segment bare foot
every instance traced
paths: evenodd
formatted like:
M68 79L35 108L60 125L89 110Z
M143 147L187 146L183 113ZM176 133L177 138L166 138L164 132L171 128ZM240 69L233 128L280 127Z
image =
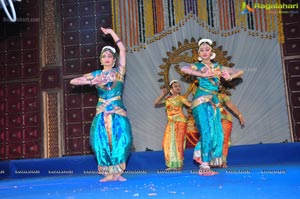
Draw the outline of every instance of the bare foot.
M225 163L220 166L223 168L227 168L228 167L226 163Z
M200 168L199 171L199 175L206 176L210 176L218 174L218 172L214 171L209 168L210 169L206 169Z
M113 179L113 175L107 175L107 176L101 179L100 182L105 182L114 180Z
M166 171L181 171L182 169L182 167L179 167L175 168L167 168Z
M114 180L117 181L126 181L128 180L120 175L116 175L115 177L114 175Z

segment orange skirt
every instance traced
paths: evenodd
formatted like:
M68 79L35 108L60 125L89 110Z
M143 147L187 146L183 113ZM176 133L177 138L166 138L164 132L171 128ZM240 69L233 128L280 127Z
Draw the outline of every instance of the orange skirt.
M222 126L224 135L223 148L222 152L223 158L223 162L227 163L228 149L230 145L230 138L232 130L232 122L231 122L227 120L223 120L222 118Z
M166 165L169 168L179 168L183 167L184 153L186 138L186 134L187 124L184 122L174 121L176 122L168 122L165 132L162 144L163 148Z

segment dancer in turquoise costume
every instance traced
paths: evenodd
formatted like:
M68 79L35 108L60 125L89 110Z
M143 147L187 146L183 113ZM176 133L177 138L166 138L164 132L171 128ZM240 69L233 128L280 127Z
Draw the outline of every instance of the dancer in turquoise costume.
M130 153L132 142L132 137L131 128L127 113L122 101L122 93L123 91L126 60L126 48L113 30L109 29L101 28L102 32L107 35L111 35L119 49L119 62L116 64L117 56L116 49L110 46L103 46L100 57L100 61L103 68L102 70L97 70L77 78L72 79L70 83L74 85L89 85L97 87L99 97L96 109L96 114L92 122L90 133L90 143L98 163L98 172L106 177L100 180L101 182L112 181L124 181L127 179L121 176L126 167L126 161Z
M189 66L182 67L180 71L197 77L199 84L194 95L191 108L192 108L192 112L197 128L201 135L199 141L195 147L194 154L194 159L200 164L199 175L213 175L218 173L212 170L211 171L211 166L222 166L222 160L223 132L222 127L219 103L217 95L218 93L220 77L222 76L225 80L231 80L242 75L244 71L236 71L222 66L218 63L210 61L217 55L213 52L212 41L209 39L201 39L198 44L199 46L199 62L193 64Z

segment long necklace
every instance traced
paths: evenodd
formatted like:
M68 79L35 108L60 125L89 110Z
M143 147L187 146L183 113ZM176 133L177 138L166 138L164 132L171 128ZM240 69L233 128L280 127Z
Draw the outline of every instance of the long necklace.
M113 82L115 80L116 76L116 75L113 69L112 69L108 71L104 71L102 70L99 76L100 82L101 85L105 85L110 82Z

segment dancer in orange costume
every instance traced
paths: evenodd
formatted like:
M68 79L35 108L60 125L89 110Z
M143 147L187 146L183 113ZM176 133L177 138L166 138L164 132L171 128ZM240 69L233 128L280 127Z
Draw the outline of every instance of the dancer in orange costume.
M232 130L232 115L228 112L232 112L237 119L239 120L241 127L244 127L245 122L243 116L239 110L236 105L231 102L230 97L231 93L227 90L235 87L232 83L224 81L221 80L221 84L219 88L219 92L218 97L220 104L221 119L224 137L222 155L222 167L227 167L227 163L228 149L230 145L230 138Z
M171 95L167 97L165 96L170 92L166 88L162 89L162 94L155 100L154 105L157 106L161 104L165 104L168 120L162 144L167 168L167 170L181 170L183 166L184 154L185 145L186 137L187 123L187 119L184 114L182 109L184 105L190 107L191 103L184 96L180 95L181 91L181 87L179 81L174 80L170 82L170 91Z

